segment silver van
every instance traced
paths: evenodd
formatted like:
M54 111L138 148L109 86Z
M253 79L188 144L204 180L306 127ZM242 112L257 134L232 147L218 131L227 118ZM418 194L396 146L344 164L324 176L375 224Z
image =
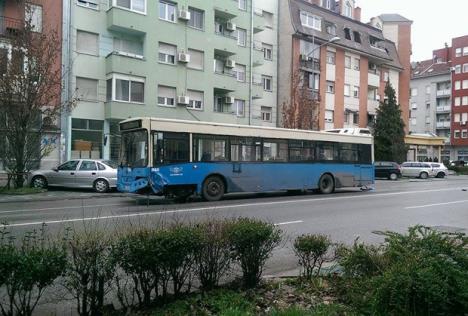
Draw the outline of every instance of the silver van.
M427 179L428 177L432 177L436 175L430 163L422 162L404 162L401 166L401 172L402 176L407 177L417 177L423 179Z

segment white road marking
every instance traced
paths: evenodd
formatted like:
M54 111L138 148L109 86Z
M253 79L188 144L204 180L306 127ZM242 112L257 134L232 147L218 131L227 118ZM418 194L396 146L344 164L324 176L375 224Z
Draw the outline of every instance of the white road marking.
M267 206L271 205L294 204L310 202L321 202L331 200L337 200L360 199L386 196L403 195L422 193L426 193L459 190L462 188L451 188L447 189L422 190L416 191L397 192L347 196L322 198L300 199L294 200L274 201L268 202L248 203L205 207L182 209L167 211L161 211L157 210L148 212L127 214L79 218L58 220L23 223L16 223L8 225L0 225L0 228L7 226L8 227L12 227L29 226L47 224L55 224L97 220L105 220L123 218L127 218L147 216L194 212L201 211L215 211L236 208L240 208L256 206ZM104 205L99 205L95 207L106 206ZM76 207L67 207L71 209Z
M4 211L0 211L0 214L14 213L29 212L36 212L52 210L59 210L72 209L93 208L97 208L107 206L124 206L121 204L104 204L102 205L80 205L74 206L54 207L50 208L30 209L21 209Z
M305 222L301 220L298 220L296 221L283 222L274 224L276 226L288 225L293 224L297 224Z
M468 202L468 200L462 200L458 201L454 201L441 203L428 204L424 205L413 206L405 207L405 209L416 209L430 207L438 206L447 205L457 204L464 203Z

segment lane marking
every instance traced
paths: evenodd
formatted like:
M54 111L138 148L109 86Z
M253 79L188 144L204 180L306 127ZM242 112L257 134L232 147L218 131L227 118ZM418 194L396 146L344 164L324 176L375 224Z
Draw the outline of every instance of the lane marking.
M443 189L425 190L376 194L358 195L327 198L318 198L306 199L292 200L250 203L204 207L163 211L158 210L140 213L135 213L118 215L114 215L90 217L67 219L35 222L17 223L6 225L4 224L0 225L0 228L7 227L15 227L30 226L46 224L54 224L78 222L82 221L83 222L97 220L105 220L123 218L143 217L144 216L161 215L181 213L188 213L200 211L214 211L255 206L264 206L288 204L293 204L309 202L321 202L331 200L338 200L359 199L385 196L404 195L419 193L427 193L436 192L457 190L457 188L452 188L450 189Z
M298 220L296 221L283 222L274 224L276 226L288 225L293 224L297 224L305 222L301 220Z
M462 200L458 201L454 201L441 203L428 204L424 205L414 206L405 207L405 209L416 209L430 207L438 206L447 205L457 204L464 203L468 202L468 200Z
M14 210L0 211L0 214L14 213L29 212L38 212L52 210L57 210L74 209L91 208L109 206L124 206L121 204L105 204L101 205L87 205L73 206L55 207L49 208L29 209L20 209Z

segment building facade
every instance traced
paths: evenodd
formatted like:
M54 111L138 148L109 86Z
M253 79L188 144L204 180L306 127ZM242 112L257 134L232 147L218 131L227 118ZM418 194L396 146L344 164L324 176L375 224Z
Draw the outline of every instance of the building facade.
M147 116L228 123L276 126L277 46L277 20L278 10L276 1L258 0L253 4L251 0L193 0L167 1L131 0L125 1L69 0L64 7L64 15L69 21L69 28L64 33L66 56L71 70L68 75L68 96L75 95L79 103L62 123L66 147L63 159L78 158L118 158L119 144L118 122L129 117Z
M402 117L407 127L409 115L408 105L409 101L410 61L411 47L410 39L412 22L398 15L382 15L365 24L360 21L361 9L351 0L330 1L324 0L289 0L280 2L279 17L280 32L279 37L279 77L278 100L279 104L291 102L291 78L298 74L311 93L318 96L320 107L319 112L319 129L351 127L372 127L380 100L384 99L384 89L388 80L395 88L397 97L402 109ZM337 42L334 37L340 37Z
M432 59L415 63L412 70L411 91L411 132L416 133L432 133L447 139L442 154L442 160L459 160L468 161L468 35L456 38L452 38L450 47L447 43L445 48L434 50ZM420 159L424 158L425 149L418 155Z

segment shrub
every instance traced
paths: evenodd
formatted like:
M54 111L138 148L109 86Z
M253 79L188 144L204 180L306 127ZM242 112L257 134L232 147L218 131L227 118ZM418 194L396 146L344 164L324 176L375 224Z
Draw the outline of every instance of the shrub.
M233 252L234 257L240 264L243 274L243 281L245 286L249 288L257 286L260 280L266 260L270 257L273 250L281 241L281 231L272 224L264 222L259 220L246 218L240 218L231 224L229 228L229 239Z
M296 238L294 242L294 251L296 255L299 259L299 263L302 269L302 273L304 277L311 279L314 275L317 276L320 274L321 268L323 263L327 260L326 256L328 252L331 245L331 241L327 236L319 235L313 235L309 234L307 235L302 235Z
M383 255L382 248L357 242L357 239L351 247L340 246L337 251L340 266L343 268L344 275L348 277L370 277L378 274L386 267L385 258Z
M211 220L200 225L200 232L201 242L199 250L195 253L197 275L203 289L208 290L212 289L217 286L221 277L229 270L232 260L230 245L228 237L228 221Z
M33 312L47 288L51 286L56 279L64 273L66 262L66 254L62 245L47 238L45 234L45 227L43 226L39 233L36 231L29 233L23 238L18 247L13 244L13 239L7 237L8 233L5 230L1 232L0 241L0 290L2 294L0 301L0 307L2 315L32 315Z
M103 309L105 296L110 291L115 267L110 257L110 252L112 240L106 233L99 231L100 227L96 227L81 233L74 231L69 242L69 259L65 282L66 287L77 301L77 310L79 315L101 315Z

